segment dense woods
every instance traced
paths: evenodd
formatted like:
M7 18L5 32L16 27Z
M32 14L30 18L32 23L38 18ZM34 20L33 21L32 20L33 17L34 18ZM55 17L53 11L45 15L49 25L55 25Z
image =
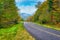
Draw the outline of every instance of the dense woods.
M17 8L15 5L15 0L0 0L0 28L4 28L2 27L6 28L4 27L9 27L13 25L18 23L19 20L20 22L20 17L17 12L18 9Z
M60 27L59 24L60 26L60 1L58 0L48 0L44 2L43 3L38 5L39 7L38 8L34 15L35 16L30 17L30 21L28 17L28 19L29 21L38 22L41 24L45 24L54 25L58 25L56 26ZM40 5L41 6L39 6L39 5Z

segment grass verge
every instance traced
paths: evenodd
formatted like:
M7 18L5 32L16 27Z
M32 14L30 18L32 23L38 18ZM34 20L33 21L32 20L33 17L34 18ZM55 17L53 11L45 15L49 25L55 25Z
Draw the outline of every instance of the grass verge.
M18 30L16 35L16 39L14 40L35 40L25 29L23 23L23 22L19 24L21 26L17 28L19 29Z
M36 24L41 25L44 27L49 28L60 31L60 28L54 25L42 24L36 22Z
M17 32L17 28L18 29L16 25L14 25L14 26L10 28L0 29L0 40L13 40L13 39L15 36Z
M21 23L15 25L10 28L2 29L0 29L0 40L35 40L24 28L22 21Z

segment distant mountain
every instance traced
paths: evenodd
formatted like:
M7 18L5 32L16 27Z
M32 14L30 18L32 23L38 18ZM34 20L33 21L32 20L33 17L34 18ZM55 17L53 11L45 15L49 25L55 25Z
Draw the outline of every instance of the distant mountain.
M21 19L22 17L25 21L29 16L33 16L30 14L24 13L20 13Z

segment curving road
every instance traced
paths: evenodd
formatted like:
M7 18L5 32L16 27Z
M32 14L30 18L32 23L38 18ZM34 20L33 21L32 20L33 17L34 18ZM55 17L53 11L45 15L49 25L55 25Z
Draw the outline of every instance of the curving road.
M24 25L27 31L34 37L35 37L36 40L60 40L60 31L55 30L43 27L43 26L38 25L31 22L24 22Z

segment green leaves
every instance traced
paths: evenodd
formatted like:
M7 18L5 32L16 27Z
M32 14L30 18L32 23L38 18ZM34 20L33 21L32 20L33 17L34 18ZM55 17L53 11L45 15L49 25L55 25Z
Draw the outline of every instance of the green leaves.
M38 22L42 23L42 22L46 24L47 23L48 24L52 23L50 24L59 24L60 22L60 11L59 0L48 0L39 5L37 4L39 6L33 17L33 21L35 22L39 21ZM30 18L30 20L31 20L31 19Z
M18 14L16 5L15 4L15 0L0 0L0 17L1 21L0 19L1 23L0 21L0 27L7 27L11 26L15 24L15 20L17 23L19 19L20 22L20 18Z

